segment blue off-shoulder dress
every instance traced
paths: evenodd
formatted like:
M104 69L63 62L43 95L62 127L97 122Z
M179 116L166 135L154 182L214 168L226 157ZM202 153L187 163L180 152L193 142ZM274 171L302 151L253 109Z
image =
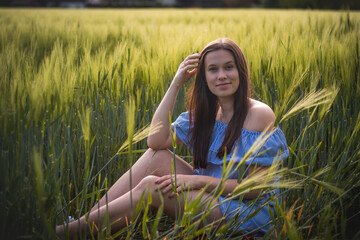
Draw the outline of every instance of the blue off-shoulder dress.
M271 194L267 194L257 201L256 205L251 207L246 204L247 200L241 202L237 199L226 201L226 196L220 196L218 200L219 201L221 210L227 221L235 217L238 217L238 230L245 232L257 231L259 233L265 233L270 227L269 223L270 219L269 210L267 206L263 207L262 203L266 202ZM259 166L270 166L275 161L281 161L288 157L289 152L284 134L278 126L260 149L246 160L245 165L256 164ZM201 168L194 171L193 175L204 175L218 178L222 178L223 168L223 160L216 156L217 152L223 141L227 124L216 120L214 127L208 157L208 161L206 169ZM244 156L261 134L261 132L250 131L243 128L240 138L236 141L232 152L226 156L226 161L235 161L234 167L241 161ZM189 119L188 112L183 112L172 125L173 130L176 129L176 136L192 151L193 149L189 142L191 138L189 131ZM254 216L246 221L243 220L250 214L256 210L257 207L259 212ZM238 179L238 171L235 171L228 179ZM268 200L268 206L273 209L273 202ZM233 151L236 154L233 156Z

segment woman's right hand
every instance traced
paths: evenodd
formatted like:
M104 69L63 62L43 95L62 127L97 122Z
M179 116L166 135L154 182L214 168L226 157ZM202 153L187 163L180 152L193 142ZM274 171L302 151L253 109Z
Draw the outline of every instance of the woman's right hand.
M186 83L197 73L198 65L199 61L200 53L194 53L196 54L189 55L180 65L176 73L172 83L179 87L183 86Z

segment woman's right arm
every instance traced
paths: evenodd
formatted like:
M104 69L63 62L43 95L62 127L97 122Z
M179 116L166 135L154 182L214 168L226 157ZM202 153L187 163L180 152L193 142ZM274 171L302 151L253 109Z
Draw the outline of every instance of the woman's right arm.
M169 120L169 114L172 115L176 99L179 91L182 86L187 82L196 74L197 70L197 64L199 61L200 54L196 53L189 56L181 63L174 78L161 102L154 115L151 122L151 128L160 124L161 126L159 130L155 133L148 136L147 143L149 147L155 150L162 149L166 149L172 145L171 126ZM179 143L180 141L177 137L176 141Z

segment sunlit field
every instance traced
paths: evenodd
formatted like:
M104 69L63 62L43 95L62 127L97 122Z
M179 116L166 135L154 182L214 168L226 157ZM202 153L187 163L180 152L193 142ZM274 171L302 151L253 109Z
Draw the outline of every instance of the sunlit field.
M136 160L147 147L146 142L147 127L181 61L191 53L199 52L210 41L220 37L229 37L239 44L247 59L251 75L253 97L271 106L277 115L277 122L285 133L291 156L273 169L273 179L280 179L281 195L272 217L274 223L264 239L360 239L360 114L360 49L360 12L248 10L155 10L96 10L0 9L0 234L2 239L42 238L55 239L55 225L66 221L69 216L78 217L86 213L105 192ZM205 213L199 203L188 203L185 215L173 220L162 214L162 209L150 211L145 201L139 208L145 210L131 219L126 229L112 234L108 224L95 238L172 239L217 239L234 238L241 239L244 235L236 230L236 219L215 229L210 225L198 223ZM186 109L186 86L179 93L172 120ZM191 154L184 146L178 145L171 149L191 163ZM241 199L245 192L256 185L240 185L234 196ZM268 184L264 191L271 191L275 184Z

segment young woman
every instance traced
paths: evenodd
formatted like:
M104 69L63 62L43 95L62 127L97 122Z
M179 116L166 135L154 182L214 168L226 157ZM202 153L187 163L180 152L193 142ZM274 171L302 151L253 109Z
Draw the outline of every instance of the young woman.
M174 194L171 183L175 182L174 175L171 175L171 162L174 158L172 152L167 149L172 145L171 128L176 129L176 144L185 143L193 153L193 167L179 157L175 157L176 164L176 192L185 191L188 199L194 199L207 184L206 193L201 199L208 198L207 194L214 190L221 180L223 168L224 153L227 152L226 161L233 160L239 162L262 132L273 128L275 116L271 108L265 104L250 98L248 69L244 55L238 45L228 38L222 38L211 42L199 53L190 55L181 63L175 76L153 117L151 124L155 125L161 123L162 127L159 132L149 136L147 141L149 148L136 162L132 167L132 175L128 170L107 192L107 206L105 195L93 208L88 216L88 224L84 216L68 225L69 234L74 235L81 231L86 232L87 225L94 223L99 229L103 224L104 218L108 210L110 222L115 222L111 227L113 231L125 227L135 209L144 191L152 195L152 208L158 208L162 202L159 195L159 190L163 195L164 212L171 217L176 217L176 208L179 197L181 206L185 204L181 194ZM278 161L289 156L285 137L280 129L276 128L274 132L265 143L260 151L265 151L261 156L249 158L246 163L248 167L247 174L251 174L256 164L256 171L266 171L273 161ZM171 126L169 123L169 113L172 114L179 89L196 74L196 78L190 91L190 98L188 112L183 112ZM236 212L240 212L245 203L241 203L235 199L218 205L206 218L207 222L218 224L225 214L227 219L234 217ZM270 219L267 207L260 209L258 214L242 224L240 228L247 232L261 227L259 231L265 232L269 227L268 223ZM220 202L238 186L237 173L233 173L225 182L222 195L215 204ZM255 190L245 194L245 199L253 199L259 196L261 190ZM57 226L56 231L59 236L64 236L65 226ZM240 219L248 214L249 209L243 208L245 214L241 214ZM130 176L134 187L130 193ZM261 202L269 196L262 196ZM177 213L183 213L181 207ZM236 154L232 155L236 147Z

